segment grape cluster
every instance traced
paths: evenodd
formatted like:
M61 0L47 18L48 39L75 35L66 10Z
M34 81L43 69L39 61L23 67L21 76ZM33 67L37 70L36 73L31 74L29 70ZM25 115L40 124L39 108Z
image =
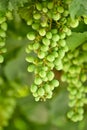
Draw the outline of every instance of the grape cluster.
M84 46L86 46L84 43L83 46L71 52L67 52L67 53L63 60L63 68L64 74L63 74L61 79L63 80L61 81L65 81L69 84L67 88L69 92L69 106L71 109L68 113L68 117L73 121L75 122L80 121L83 119L84 110L83 108L85 103L87 103L86 95L87 91L86 92L87 88L84 83L87 81L87 77L86 73L84 69L84 56L83 54L84 50Z
M8 121L12 115L14 111L16 104L15 97L14 93L15 94L14 92L16 91L12 90L14 89L9 86L9 90L6 85L5 83L4 85L4 81L0 76L0 128L1 128L8 125Z
M68 4L63 1L59 0L59 1L56 0L51 2L50 1L38 2L33 5L32 8L30 7L30 11L32 9L32 11L30 17L27 22L27 26L28 24L30 26L32 31L29 31L28 35L27 33L27 37L31 42L28 46L26 50L27 53L29 53L29 55L26 59L27 62L29 62L28 71L30 72L34 72L35 77L34 82L31 87L31 91L36 101L50 99L52 96L52 92L54 89L54 88L59 86L59 81L56 80L53 71L54 67L57 70L61 70L63 66L62 61L63 58L65 54L68 50L68 48L66 44L66 37L71 35L71 33L69 21L70 21L68 9ZM32 52L34 52L34 54L32 57Z
M6 36L7 25L6 21L6 17L2 15L0 15L0 63L2 63L4 59L3 54L4 53L6 52L6 48L4 48Z

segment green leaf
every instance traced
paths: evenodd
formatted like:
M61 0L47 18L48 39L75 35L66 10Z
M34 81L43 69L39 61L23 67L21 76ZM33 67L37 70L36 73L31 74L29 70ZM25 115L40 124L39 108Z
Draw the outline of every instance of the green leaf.
M70 50L73 50L82 44L87 40L87 32L81 33L73 32L71 36L66 39L66 42Z
M25 98L20 99L18 103L22 111L28 120L28 121L32 121L34 123L44 124L47 123L48 119L48 111L45 105L45 103L37 102L39 103L35 102L30 96Z
M70 5L69 10L72 20L73 19L77 16L80 16L85 14L86 16L87 14L87 0L73 0Z

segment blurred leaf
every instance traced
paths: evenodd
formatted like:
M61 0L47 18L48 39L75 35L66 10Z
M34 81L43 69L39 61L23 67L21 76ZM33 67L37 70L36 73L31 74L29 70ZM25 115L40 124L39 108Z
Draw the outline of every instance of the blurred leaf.
M45 103L42 103L38 102L38 103L33 100L31 99L33 98L27 97L25 98L23 100L23 98L19 100L19 103L18 103L22 111L28 120L34 122L34 123L45 124L48 120L48 111L45 105L43 104Z
M86 14L87 16L87 0L72 0L71 4L69 9L72 20L73 19L77 16L80 16Z
M79 33L73 32L71 36L66 39L67 44L70 50L73 50L82 44L87 40L87 32L81 33Z

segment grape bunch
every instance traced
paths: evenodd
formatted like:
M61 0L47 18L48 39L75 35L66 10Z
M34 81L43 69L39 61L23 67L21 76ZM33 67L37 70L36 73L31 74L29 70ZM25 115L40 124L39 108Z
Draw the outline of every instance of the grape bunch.
M7 86L9 87L8 89L6 85L8 84L5 84L5 80L4 82L3 78L0 77L0 128L4 128L3 127L8 125L8 121L11 117L14 111L16 104L15 96L15 92L13 88L11 86Z
M66 44L66 37L71 35L70 22L70 18L68 10L68 3L65 2L67 1L63 1L59 0L59 1L56 0L51 2L49 1L38 2L31 6L29 12L31 12L30 16L27 21L27 26L28 24L31 29L30 28L28 35L27 33L27 38L28 38L30 42L27 48L26 47L26 52L29 54L26 59L27 62L29 62L28 69L29 72L34 72L34 78L35 76L34 82L31 86L31 91L36 101L42 100L45 101L46 99L50 99L52 96L54 88L59 86L59 81L55 79L55 76L53 72L53 69L60 70L63 68L62 60L68 50L68 48ZM33 56L32 54L33 51Z
M67 53L63 60L63 68L64 74L63 74L61 79L69 84L67 88L67 89L69 93L69 106L71 109L68 113L67 115L71 120L75 122L80 121L83 119L84 109L84 107L83 109L85 103L87 103L87 96L86 98L87 88L85 84L84 84L87 80L87 75L84 66L85 62L84 64L84 54L83 54L85 50L84 51L84 46L87 46L84 43L82 46L75 50L71 52L72 51L67 52ZM85 49L87 49L86 47Z
M6 36L7 25L6 21L6 17L4 15L0 15L0 62L1 64L4 60L3 53L4 53L6 52L6 48L4 48L5 44Z

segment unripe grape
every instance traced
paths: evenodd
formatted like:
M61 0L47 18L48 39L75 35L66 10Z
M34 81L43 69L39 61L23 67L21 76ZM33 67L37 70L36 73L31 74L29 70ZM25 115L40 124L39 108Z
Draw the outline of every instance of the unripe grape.
M43 88L39 88L38 90L38 94L40 97L44 96L45 92Z
M62 16L58 13L54 14L53 13L52 17L54 21L58 21L61 17Z
M49 81L53 80L54 76L54 73L51 71L50 70L47 74L47 77Z
M53 2L48 2L47 5L48 9L52 9L53 7Z
M26 59L27 62L33 63L34 61L34 57L32 56L28 56Z
M38 23L34 23L33 22L32 27L34 30L38 30L39 28L39 24Z
M36 21L37 20L41 18L41 14L39 13L35 13L34 15L33 13L33 17Z
M51 82L51 85L55 87L58 87L59 85L59 81L55 79L54 78Z
M0 29L0 35L3 39L4 38L6 37L6 34L4 30Z
M51 47L56 47L57 46L57 42L56 41L52 41L51 43Z
M84 17L84 23L87 24L87 17Z
M37 90L37 86L33 84L32 85L30 89L32 93L35 93Z
M87 80L87 78L86 74L82 74L81 77L81 81L84 82Z
M52 33L51 32L47 32L46 35L47 39L51 39L52 37Z
M70 21L70 25L72 28L76 28L79 24L79 20L77 19L73 20Z
M40 44L37 42L36 41L33 45L33 49L36 50L40 47Z
M62 6L58 6L57 10L59 13L63 13L64 12L64 8Z
M42 83L42 79L39 77L35 77L34 83L37 85L40 85Z
M47 60L50 62L53 62L55 59L54 55L51 55L51 54L47 56Z
M50 44L50 40L45 37L42 39L42 41L44 45L49 46Z
M51 99L52 97L52 92L51 91L47 94L46 98L48 99Z
M27 70L29 71L27 72L33 72L35 70L35 66L32 64L29 65Z
M1 28L5 31L7 30L7 24L8 23L4 22L1 24Z
M34 32L30 32L27 34L27 38L30 40L34 40L35 38L35 33Z
M36 102L40 100L40 97L35 97L35 100Z
M39 72L39 75L42 77L40 78L44 78L46 76L46 72L42 70Z
M45 92L48 93L51 91L50 86L51 85L45 84L44 87Z
M57 29L53 29L51 30L52 34L57 34Z
M60 38L58 34L53 34L52 39L52 40L56 42L59 41Z
M46 56L45 53L46 52L41 51L39 53L38 51L38 56L41 60L42 59Z
M67 46L66 45L66 41L64 40L59 40L59 44L63 47Z
M41 10L45 13L49 12L47 11L49 10L45 7Z
M46 32L44 28L40 29L39 32L40 36L45 36Z
M42 45L41 47L41 51L46 52L49 50L49 46L45 45Z
M28 19L27 24L28 25L32 25L33 21L32 19Z
M39 12L40 11L42 10L42 6L41 3L36 3L36 8Z
M0 47L3 47L5 45L5 41L0 41Z

